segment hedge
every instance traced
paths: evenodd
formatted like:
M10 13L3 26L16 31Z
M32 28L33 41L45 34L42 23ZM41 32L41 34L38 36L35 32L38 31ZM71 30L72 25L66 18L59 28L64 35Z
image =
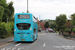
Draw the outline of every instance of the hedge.
M14 22L7 22L9 23L2 22L0 25L0 38L6 38L6 37L11 35L14 31Z

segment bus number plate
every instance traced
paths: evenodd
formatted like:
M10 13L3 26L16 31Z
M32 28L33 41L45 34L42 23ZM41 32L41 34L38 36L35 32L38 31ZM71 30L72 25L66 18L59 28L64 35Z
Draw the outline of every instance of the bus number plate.
M25 39L21 39L21 41L25 41Z

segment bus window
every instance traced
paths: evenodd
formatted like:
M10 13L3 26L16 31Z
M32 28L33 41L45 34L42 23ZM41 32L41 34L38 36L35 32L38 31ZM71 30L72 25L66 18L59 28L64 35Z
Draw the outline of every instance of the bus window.
M34 33L36 33L36 29L34 27Z
M25 23L18 23L20 24L16 24L18 29L21 30L28 30L29 29L31 24Z
M18 19L29 19L30 17L30 15L18 15Z

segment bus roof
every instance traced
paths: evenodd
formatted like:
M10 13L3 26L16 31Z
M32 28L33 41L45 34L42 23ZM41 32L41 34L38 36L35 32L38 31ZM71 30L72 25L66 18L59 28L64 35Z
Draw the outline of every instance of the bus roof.
M18 14L30 14L33 15L31 13L15 13Z

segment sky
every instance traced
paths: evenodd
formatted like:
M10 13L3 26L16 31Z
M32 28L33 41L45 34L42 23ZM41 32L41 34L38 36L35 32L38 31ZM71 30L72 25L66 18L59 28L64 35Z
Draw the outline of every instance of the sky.
M57 15L58 16L61 14L66 14L67 18L70 19L70 17L69 16L73 14L74 12L75 14L75 0L28 0L29 3L28 4L29 5L28 8L29 12L31 13L40 20L51 19L51 20L55 20ZM14 3L13 5L15 10L15 13L19 13L26 12L27 11L27 0L7 0L7 4L8 3L11 1L15 2Z

